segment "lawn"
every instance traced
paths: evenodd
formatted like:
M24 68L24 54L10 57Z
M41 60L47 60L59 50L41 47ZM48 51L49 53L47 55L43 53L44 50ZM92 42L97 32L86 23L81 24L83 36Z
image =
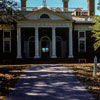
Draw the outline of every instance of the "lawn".
M100 100L100 64L98 64L98 70L97 75L95 78L93 75L93 66L95 65L91 64L66 64L64 65L68 67L67 68L71 70L72 72L77 78L85 87L92 95L96 100Z
M27 66L25 65L0 65L0 100L5 100L5 98L11 88L16 82L23 71Z

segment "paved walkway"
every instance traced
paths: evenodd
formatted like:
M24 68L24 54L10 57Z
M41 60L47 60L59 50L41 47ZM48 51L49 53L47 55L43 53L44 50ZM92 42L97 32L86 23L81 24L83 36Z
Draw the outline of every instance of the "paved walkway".
M7 99L5 100L95 100L92 97L80 83L70 71L65 67L61 65L48 64L46 65L33 65L27 69L25 71L21 76L17 83L13 89L9 94Z

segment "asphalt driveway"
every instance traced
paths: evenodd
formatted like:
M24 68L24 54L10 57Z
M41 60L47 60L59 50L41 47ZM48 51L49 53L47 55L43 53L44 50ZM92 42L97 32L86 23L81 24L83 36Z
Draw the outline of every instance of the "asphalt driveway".
M6 100L94 100L93 98L87 91L80 83L72 73L65 67L61 65L53 64L41 64L43 65L38 64L37 65L33 65L29 67L29 68L25 70L16 84L10 92Z

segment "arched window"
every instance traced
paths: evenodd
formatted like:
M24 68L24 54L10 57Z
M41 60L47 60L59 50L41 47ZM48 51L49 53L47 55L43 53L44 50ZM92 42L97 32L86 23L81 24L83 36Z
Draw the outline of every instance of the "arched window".
M39 17L42 18L50 18L47 14L43 14Z
M35 39L34 35L33 37L32 35L30 38L29 36L29 41L34 41Z

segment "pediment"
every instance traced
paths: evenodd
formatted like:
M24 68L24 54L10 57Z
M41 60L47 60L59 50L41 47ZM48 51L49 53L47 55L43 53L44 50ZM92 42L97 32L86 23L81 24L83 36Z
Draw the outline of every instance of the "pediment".
M24 20L62 20L64 21L64 20L68 21L72 21L72 19L57 13L55 11L51 10L50 9L46 7L43 7L35 11L32 11L30 14L26 15L25 14ZM49 17L50 18L46 18L46 19L45 18L41 18L39 17L43 14L47 14Z

